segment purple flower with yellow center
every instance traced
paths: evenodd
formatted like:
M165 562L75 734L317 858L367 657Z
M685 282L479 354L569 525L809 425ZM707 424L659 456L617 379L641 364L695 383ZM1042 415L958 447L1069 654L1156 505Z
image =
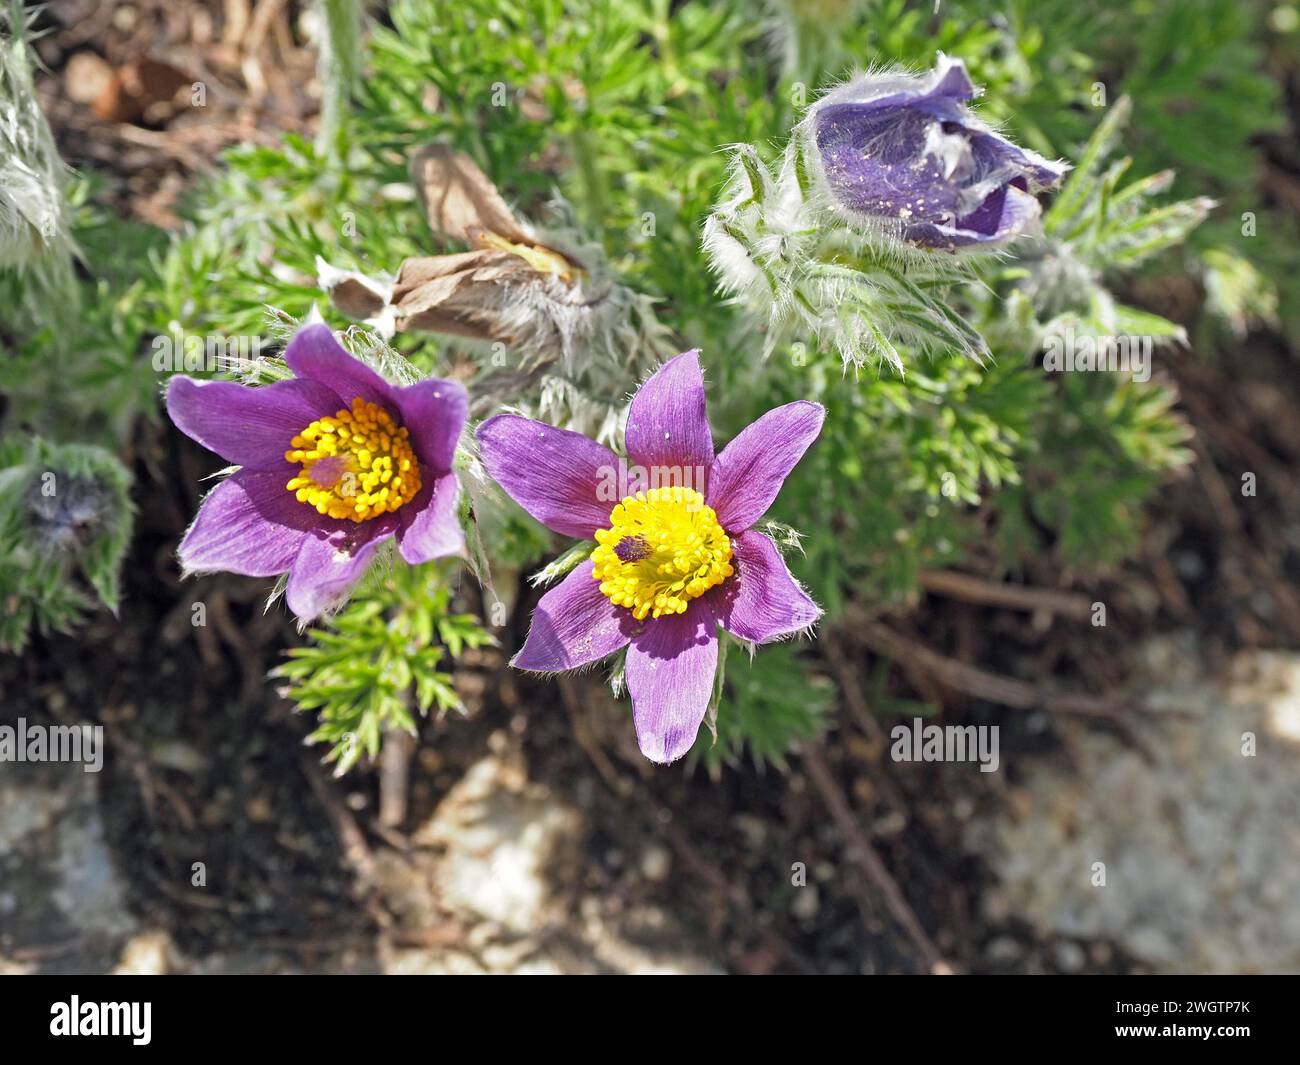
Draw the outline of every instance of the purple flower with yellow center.
M1068 167L1013 144L975 117L965 103L978 93L961 61L941 56L937 67L926 76L868 73L828 93L813 106L803 123L817 149L814 156L833 205L852 222L926 249L997 247L1024 233L1037 220L1040 208L1031 191L1057 185Z
M167 390L167 412L181 431L239 468L208 494L178 549L186 573L225 571L259 577L288 574L286 597L290 609L305 622L335 605L364 571L380 545L395 536L400 557L412 565L460 552L464 541L457 514L458 484L452 471L455 448L468 414L468 396L457 382L430 378L406 387L394 386L342 348L326 325L303 327L290 341L283 358L295 377L262 387L176 377Z
M751 527L769 510L785 479L820 432L825 410L815 402L797 401L771 410L747 427L715 457L697 351L689 351L665 363L635 394L628 412L625 441L631 467L604 446L584 436L512 414L494 415L476 433L485 467L510 496L543 525L559 534L597 542L590 556L539 601L526 642L511 663L518 668L546 673L579 669L627 648L625 671L640 749L652 762L671 763L691 748L711 700L718 658L718 627L745 641L760 645L810 628L822 613L791 575L772 539ZM622 484L621 498L609 487Z

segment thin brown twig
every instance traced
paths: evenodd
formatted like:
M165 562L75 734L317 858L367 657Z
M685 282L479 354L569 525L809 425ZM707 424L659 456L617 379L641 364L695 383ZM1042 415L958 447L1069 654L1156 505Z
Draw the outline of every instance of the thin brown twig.
M151 762L143 748L128 737L121 727L111 721L104 721L103 726L114 747L122 752L132 775L136 781L146 813L151 822L158 823L156 798L161 795L170 805L185 831L193 831L197 822L191 807L176 789L151 771ZM76 719L79 725L90 723Z
M869 648L891 658L910 661L934 676L943 684L972 696L1015 709L1036 709L1094 717L1112 719L1138 707L1128 707L1111 699L1079 693L1058 693L1027 681L995 673L945 656L919 642L903 636L882 623L865 620L854 628ZM1197 716L1175 711L1161 711L1161 716Z
M1064 616L1083 619L1089 617L1092 610L1092 602L1087 596L1076 593L986 580L969 574L951 570L923 570L919 576L921 586L928 592L945 597L979 605L1003 607L1034 612L1043 611Z
M861 685L858 671L850 660L843 646L843 635L837 631L827 631L822 645L825 656L833 671L849 715L864 735L873 751L882 752L888 748L889 742L884 728L873 713ZM875 778L875 783L887 806L894 812L908 816L909 804L893 779L887 775L881 774Z
M245 915L252 912L252 908L247 905L199 891L181 887L155 876L151 877L155 888L172 900L181 904L197 908L223 912L236 916Z
M573 729L574 737L606 784L615 794L627 798L635 787L632 782L619 774L601 747L593 740L587 719L582 710L580 691L581 682L570 676L561 675L557 679L562 701Z
M309 752L303 752L299 759L301 768L318 800L324 809L339 840L344 857L348 864L367 887L374 882L375 866L373 854L356 819L330 786L316 758Z
M378 870L373 853L357 820L332 788L317 759L309 751L303 751L299 759L301 768L318 800L325 810L337 837L344 859L354 876L353 894L377 928L382 941L392 933L396 921L378 895Z
M242 46L245 54L252 56L260 50L273 23L284 8L285 0L262 0L255 8Z
M379 823L390 829L398 829L406 822L409 791L410 768L415 746L415 739L404 728L396 727L386 731L380 753L380 796Z
M810 745L802 751L802 762L814 786L820 794L845 842L847 854L864 872L879 892L887 908L915 945L928 972L934 975L948 975L954 971L929 936L896 882L857 823L848 800L834 779L819 745Z
M1243 533L1242 521L1233 503L1231 494L1227 488L1209 451L1198 437L1194 443L1199 460L1195 465L1195 470L1214 511L1220 527L1229 535L1238 536Z
M834 672L850 715L867 738L874 743L883 745L887 742L884 730L873 714L861 686L858 675L844 649L841 635L837 632L828 632L822 643L823 654Z
M745 891L729 880L721 868L704 856L683 830L670 822L657 827L678 857L705 885L707 889L715 893L745 933L756 936L766 948L784 958L796 969L805 974L815 973L815 967L809 959L772 929L759 923Z
M1134 714L1147 712L1140 705L1122 703L1103 697L1080 693L1056 692L1032 683L992 672L944 656L915 640L910 639L875 621L863 621L856 630L867 645L875 652L911 665L914 671L935 677L941 684L981 699L1015 709L1035 709L1108 721L1128 739L1150 763L1158 762L1158 754L1150 741L1133 721ZM1194 712L1165 708L1156 716L1191 718L1199 716Z
M90 937L83 935L79 935L57 943L43 944L31 944L13 948L6 953L9 959L22 963L32 962L37 963L53 958L64 956L83 949Z

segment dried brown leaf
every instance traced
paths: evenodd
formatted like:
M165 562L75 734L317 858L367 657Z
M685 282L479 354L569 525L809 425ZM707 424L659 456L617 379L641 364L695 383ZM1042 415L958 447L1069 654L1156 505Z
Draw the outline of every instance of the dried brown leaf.
M517 220L493 183L471 158L440 143L419 149L411 159L412 180L421 199L430 226L435 232L468 245L477 244L480 231L492 233L516 243L531 244L532 238Z

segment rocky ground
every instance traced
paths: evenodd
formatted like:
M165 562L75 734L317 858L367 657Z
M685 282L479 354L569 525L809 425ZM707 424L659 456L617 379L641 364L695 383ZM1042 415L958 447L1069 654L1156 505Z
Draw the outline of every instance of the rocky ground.
M403 833L375 840L357 826L367 807L362 794L339 788L322 813L339 821L356 876L344 908L362 917L350 932L332 921L307 921L301 941L237 933L214 945L168 907L139 903L152 893L113 842L113 776L48 765L7 767L0 786L0 972L241 972L372 971L396 973L703 973L779 965L781 947L757 939L748 958L709 938L696 908L680 905L681 888L700 890L694 848L653 832L618 840L601 827L610 814L591 775L559 788L530 768L525 745L509 728L490 731L464 773ZM1300 654L1242 651L1215 667L1190 636L1152 639L1140 652L1149 685L1144 702L1157 718L1145 751L1084 723L1062 725L1062 741L1051 753L1017 756L984 783L966 767L941 767L964 849L989 875L972 921L988 930L966 965L988 971L1280 972L1300 970L1300 834L1293 821L1300 804ZM832 852L814 861L809 885L763 897L748 871L715 889L748 895L760 928L816 930L814 935L862 941L856 917L835 904L857 872ZM739 812L719 835L730 847L757 854L775 883L789 865L780 827ZM178 906L211 910L238 929L242 907L207 885L177 894ZM167 752L174 766L192 765L203 756L180 748ZM797 790L797 774L772 785ZM871 944L858 968L873 967ZM287 833L282 846L302 849Z
M1275 652L1242 652L1220 670L1208 669L1195 639L1185 636L1152 640L1141 651L1153 684L1146 697L1148 707L1165 714L1149 756L1094 730L1075 729L1064 754L1028 765L1021 783L1009 791L1000 815L971 823L967 842L987 857L996 880L982 900L984 916L995 924L1017 919L1029 923L1039 935L1115 944L1150 971L1181 973L1300 972L1300 832L1293 820L1300 803L1300 655ZM1084 969L1087 957L1081 947L1059 955L1063 968ZM996 939L987 950L1010 957L1015 949ZM1096 863L1104 864L1104 881L1097 874Z

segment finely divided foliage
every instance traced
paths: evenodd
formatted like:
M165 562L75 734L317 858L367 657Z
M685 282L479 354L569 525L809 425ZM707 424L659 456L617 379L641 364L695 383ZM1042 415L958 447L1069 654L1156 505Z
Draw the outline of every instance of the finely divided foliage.
M449 664L466 649L505 639L509 583L522 570L546 585L514 664L542 674L603 664L631 696L632 725L649 759L772 760L821 729L830 703L809 638L730 655L836 623L849 602L872 608L916 595L919 571L981 558L1011 571L1038 557L1084 571L1117 562L1137 543L1144 503L1169 471L1187 462L1187 432L1163 375L1046 373L1040 358L1053 336L1183 338L1180 326L1134 304L1127 277L1190 262L1232 335L1294 303L1298 279L1266 268L1289 238L1264 219L1249 247L1237 239L1257 132L1273 123L1276 96L1236 0L1184 1L1092 19L1072 0L1015 4L997 21L975 0L830 5L824 18L786 3L646 4L638 0L396 1L357 38L356 4L337 0L323 22L326 114L318 137L230 149L184 204L184 230L169 236L85 206L94 183L66 180L35 102L28 45L12 5L0 66L0 303L15 308L13 356L3 364L1 641L19 648L32 630L67 630L99 598L113 608L132 515L120 454L164 387L171 420L228 465L179 545L180 569L254 574L309 628L279 674L343 771L421 714L458 708ZM267 356L236 368L154 368L150 346L189 338L268 337ZM1095 86L1116 66L1131 98L1096 99ZM81 297L79 316L48 295L56 281ZM70 271L76 245L88 263L80 281ZM1171 124L1185 106L1201 120Z

